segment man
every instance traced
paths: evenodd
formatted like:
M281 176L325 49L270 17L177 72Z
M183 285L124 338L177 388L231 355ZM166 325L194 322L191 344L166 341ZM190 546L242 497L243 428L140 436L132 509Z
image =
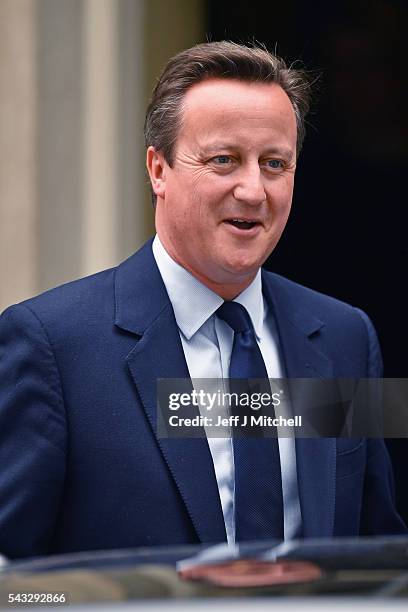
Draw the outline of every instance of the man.
M257 513L267 513L273 505L272 531L261 525L259 536L293 537L401 533L406 529L394 508L392 476L388 457L382 440L291 439L243 444L244 461L237 455L235 439L161 439L156 432L156 379L181 378L227 378L234 373L244 376L242 333L250 345L249 368L256 364L270 377L368 377L381 375L381 358L373 326L361 311L259 269L278 242L290 212L296 163L304 133L304 119L308 106L308 85L303 73L290 69L267 51L223 42L203 44L183 52L170 61L156 86L146 120L147 163L156 205L156 238L120 266L61 287L6 310L0 324L0 552L12 558L69 551L249 539L238 537L238 523ZM246 330L236 329L224 310L231 308L245 319ZM274 459L258 470L268 451L275 452ZM272 491L277 504L264 503ZM246 498L242 502L238 492L246 488ZM272 482L256 480L260 473Z

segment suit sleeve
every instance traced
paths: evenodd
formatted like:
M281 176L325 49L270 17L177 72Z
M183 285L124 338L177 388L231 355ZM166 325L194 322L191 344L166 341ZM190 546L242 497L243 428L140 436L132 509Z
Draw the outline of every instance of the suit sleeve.
M37 316L25 304L8 308L0 318L0 553L10 558L26 557L47 554L55 527L57 514L61 499L65 474L66 440L66 422L62 391L57 362L46 331Z
M383 439L367 439L367 459L363 503L361 518L361 535L383 535L406 534L408 530L398 513L395 506L395 495L393 471L389 455ZM364 322L366 327L368 340L367 365L367 378L380 378L383 374L383 365L379 343L374 327L369 318L363 311L357 310Z

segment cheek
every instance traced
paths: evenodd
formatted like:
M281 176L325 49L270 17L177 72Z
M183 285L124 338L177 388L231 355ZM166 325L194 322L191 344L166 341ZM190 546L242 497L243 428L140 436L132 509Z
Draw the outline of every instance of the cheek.
M288 215L290 211L292 201L293 191L293 181L281 181L275 185L273 190L271 190L270 195L270 200L272 204L272 209L273 209L283 215Z
M196 175L190 189L190 198L202 208L204 214L210 214L218 209L221 203L228 198L233 191L234 179L229 176L220 176L215 174L208 169L206 171Z
M187 246L191 247L207 240L212 233L208 230L210 226L208 216L208 211L207 207L203 205L201 200L196 193L188 192L180 193L180 197L174 203L174 208L168 211L170 223L177 233L180 240Z

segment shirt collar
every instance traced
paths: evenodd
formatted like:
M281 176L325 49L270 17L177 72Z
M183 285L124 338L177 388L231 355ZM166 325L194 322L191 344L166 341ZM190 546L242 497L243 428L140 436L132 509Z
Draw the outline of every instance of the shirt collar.
M221 305L224 300L218 295L198 280L189 272L172 259L165 249L157 234L152 246L154 256L172 305L178 327L185 337L189 340L215 312ZM260 340L264 313L262 290L261 270L258 270L257 275L249 286L234 300L246 308L250 316L256 335Z

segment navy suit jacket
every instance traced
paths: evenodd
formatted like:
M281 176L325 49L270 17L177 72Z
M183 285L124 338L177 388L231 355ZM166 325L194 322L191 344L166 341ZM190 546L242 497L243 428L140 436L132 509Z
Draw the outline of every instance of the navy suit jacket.
M150 243L116 268L62 286L6 310L0 319L0 552L12 558L71 551L223 541L226 537L218 490L207 439L158 439L155 434L156 379L189 377L171 303L154 260ZM330 439L296 439L297 471L304 537L399 533L406 530L394 508L392 472L383 441ZM263 291L276 319L284 366L289 377L368 377L381 375L381 357L374 329L364 313L338 301L305 288L276 275L263 272Z

